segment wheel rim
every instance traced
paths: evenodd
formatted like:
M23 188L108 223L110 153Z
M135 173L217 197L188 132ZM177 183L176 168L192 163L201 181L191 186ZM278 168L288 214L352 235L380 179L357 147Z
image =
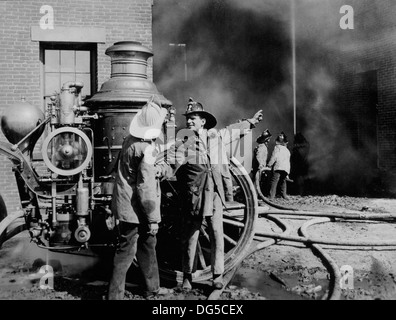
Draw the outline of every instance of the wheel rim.
M7 215L7 209L4 201L1 195L0 196L0 221L2 221Z

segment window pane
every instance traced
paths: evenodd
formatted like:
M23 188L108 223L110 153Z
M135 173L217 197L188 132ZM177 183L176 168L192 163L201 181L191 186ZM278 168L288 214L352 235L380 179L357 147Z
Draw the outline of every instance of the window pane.
M45 72L59 72L59 67L60 63L59 56L59 50L45 50Z
M86 45L83 50L79 50L80 46L72 44L65 46L53 43L51 47L53 49L46 49L43 44L41 48L44 58L43 57L44 80L44 90L43 95L48 96L52 95L56 92L60 93L62 85L67 82L81 82L85 85L82 89L82 96L92 95L92 72L95 73L95 68L96 55L93 56L89 45ZM93 52L96 52L94 47L92 47ZM94 70L90 70L92 66Z
M75 51L71 50L61 50L61 62L60 60L61 66L61 72L75 72Z
M61 85L62 87L65 82L69 82L70 81L75 82L75 74L73 73L61 73Z
M90 52L88 51L76 51L76 72L85 72L89 73L90 71Z
M46 96L55 94L55 91L60 92L60 74L58 73L46 73L45 76L45 91L44 95L46 95Z
M90 74L76 74L76 82L83 82L84 86L82 90L82 96L91 95L91 86L90 84L91 78Z

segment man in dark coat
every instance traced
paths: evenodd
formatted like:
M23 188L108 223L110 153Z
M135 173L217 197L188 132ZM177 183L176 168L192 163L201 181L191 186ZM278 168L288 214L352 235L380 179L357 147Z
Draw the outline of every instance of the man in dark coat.
M224 259L223 218L223 209L225 202L224 177L228 174L224 173L225 166L228 162L225 146L235 140L240 138L254 127L262 118L262 110L258 111L253 118L232 125L218 131L214 128L218 122L211 113L204 111L202 104L190 98L185 115L187 128L178 132L175 148L175 159L172 166L173 170L181 187L181 198L183 202L182 254L183 282L183 288L187 290L192 288L191 284L198 239L201 227L204 221L208 224L211 249L211 265L213 277L213 285L215 289L221 289L223 285Z

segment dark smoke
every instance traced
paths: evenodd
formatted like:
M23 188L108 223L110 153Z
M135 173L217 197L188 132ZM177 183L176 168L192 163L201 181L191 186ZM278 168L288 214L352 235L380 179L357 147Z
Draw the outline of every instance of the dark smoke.
M366 44L367 39L361 34L355 47L351 45L356 34L342 33L339 24L341 16L339 11L344 2L337 0L295 0L295 22L291 17L291 0L199 0L164 0L155 2L153 19L154 33L154 80L161 92L174 103L177 111L177 120L179 128L183 127L185 106L190 96L203 103L204 107L217 117L219 128L240 119L251 117L258 109L263 109L264 120L253 133L253 141L266 127L275 135L281 131L286 132L292 148L294 130L293 125L293 113L294 107L292 74L296 72L297 89L296 111L297 117L297 131L302 132L311 144L310 162L311 166L310 174L312 181L317 181L324 192L347 193L368 181L362 179L362 171L369 177L374 174L361 159L362 154L357 151L350 136L340 95L342 84L339 80L342 67L353 54L356 48ZM184 50L180 47L170 47L169 42L186 44L187 67L188 79L184 80ZM291 27L294 21L295 27L296 70L292 68L292 36Z
M240 119L253 116L256 111L263 108L265 115L262 127L269 126L273 123L280 123L285 118L284 127L289 122L287 109L290 109L290 85L286 78L290 77L287 63L290 53L290 42L280 20L270 15L258 15L250 10L238 8L224 1L200 1L191 6L187 5L185 1L164 1L154 5L154 26L158 33L154 39L158 39L154 60L155 80L158 87L174 102L179 115L184 112L189 95L203 103L207 110L213 112L218 119L220 127ZM188 83L183 80L183 51L168 47L169 43L187 43ZM160 19L160 26L156 25L156 17ZM184 125L184 118L179 116L180 121ZM272 129L275 131L286 128Z

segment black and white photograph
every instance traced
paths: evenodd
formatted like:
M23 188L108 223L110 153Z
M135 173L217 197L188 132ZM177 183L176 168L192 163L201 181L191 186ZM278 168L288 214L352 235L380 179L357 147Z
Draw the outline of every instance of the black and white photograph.
M264 301L369 300L396 300L396 0L0 0L0 300L128 300L144 307L144 315L178 317L228 315L237 317L252 314L250 300L259 311Z

